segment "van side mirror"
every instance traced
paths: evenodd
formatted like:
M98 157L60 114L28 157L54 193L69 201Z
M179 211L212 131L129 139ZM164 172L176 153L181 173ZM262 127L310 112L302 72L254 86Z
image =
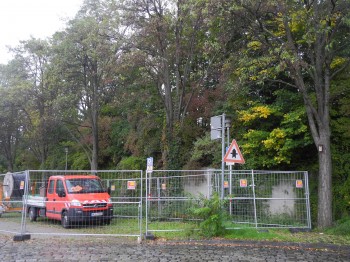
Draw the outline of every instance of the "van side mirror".
M61 197L65 197L66 196L66 192L65 194L64 190L61 190L57 192L58 196Z

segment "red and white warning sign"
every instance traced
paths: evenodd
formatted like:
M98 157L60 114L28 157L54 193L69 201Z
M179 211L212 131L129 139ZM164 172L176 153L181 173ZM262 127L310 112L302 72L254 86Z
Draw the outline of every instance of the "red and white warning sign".
M130 190L135 190L136 188L136 181L127 181L127 189Z
M225 161L227 165L232 165L236 163L244 164L245 162L245 161L241 153L237 143L236 140L233 140L231 144L224 157L224 163Z

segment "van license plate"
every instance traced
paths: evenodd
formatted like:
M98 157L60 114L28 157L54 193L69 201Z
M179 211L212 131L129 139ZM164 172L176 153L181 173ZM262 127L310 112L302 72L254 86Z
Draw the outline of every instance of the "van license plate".
M92 218L93 217L98 216L102 216L103 214L103 212L99 212L95 213L91 213Z

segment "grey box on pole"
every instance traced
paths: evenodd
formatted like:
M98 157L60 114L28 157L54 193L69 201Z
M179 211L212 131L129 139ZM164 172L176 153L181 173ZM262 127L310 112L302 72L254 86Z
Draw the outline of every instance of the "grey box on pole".
M221 139L222 137L222 130L221 132L222 126L222 115L218 116L211 117L211 123L210 121L211 131L211 140Z
M221 116L217 116L211 117L211 123L210 123L212 131L214 129L221 129L222 127L222 116L220 115Z
M221 130L211 130L211 140L221 139L222 135L222 134Z

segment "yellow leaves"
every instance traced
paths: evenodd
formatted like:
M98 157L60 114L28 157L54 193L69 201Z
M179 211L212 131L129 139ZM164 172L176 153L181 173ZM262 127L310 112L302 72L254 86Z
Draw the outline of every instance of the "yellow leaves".
M268 70L266 69L264 69L260 71L259 70L258 74L263 75L268 73Z
M260 41L252 41L248 43L247 46L248 48L253 50L257 50L261 48L262 44Z
M260 114L260 117L265 118L267 118L272 112L272 110L266 106L257 106L256 108L255 106L255 111Z
M276 163L289 162L288 158L287 157L284 153L283 147L285 146L287 134L282 129L278 128L276 128L270 133L268 138L267 139L262 141L262 143L266 149L271 150L276 152L276 153L273 158Z
M251 81L255 81L259 78L256 76L250 76L249 79Z
M347 62L347 59L346 59L342 57L337 57L335 58L334 58L330 66L332 70L333 69L334 69L338 67L343 65L343 64Z
M297 33L304 32L306 28L305 28L308 14L306 10L302 9L303 10L298 10L297 12L293 12L291 15L291 20L289 24L292 33Z
M239 114L239 120L245 123L256 119L263 118L267 119L266 118L273 113L273 110L267 106L263 105L259 105L251 108L248 110L246 110L238 112Z
M284 145L285 137L286 139L286 134L282 129L278 128L275 128L270 134L268 139L262 141L262 142L267 149L276 149L280 148Z

